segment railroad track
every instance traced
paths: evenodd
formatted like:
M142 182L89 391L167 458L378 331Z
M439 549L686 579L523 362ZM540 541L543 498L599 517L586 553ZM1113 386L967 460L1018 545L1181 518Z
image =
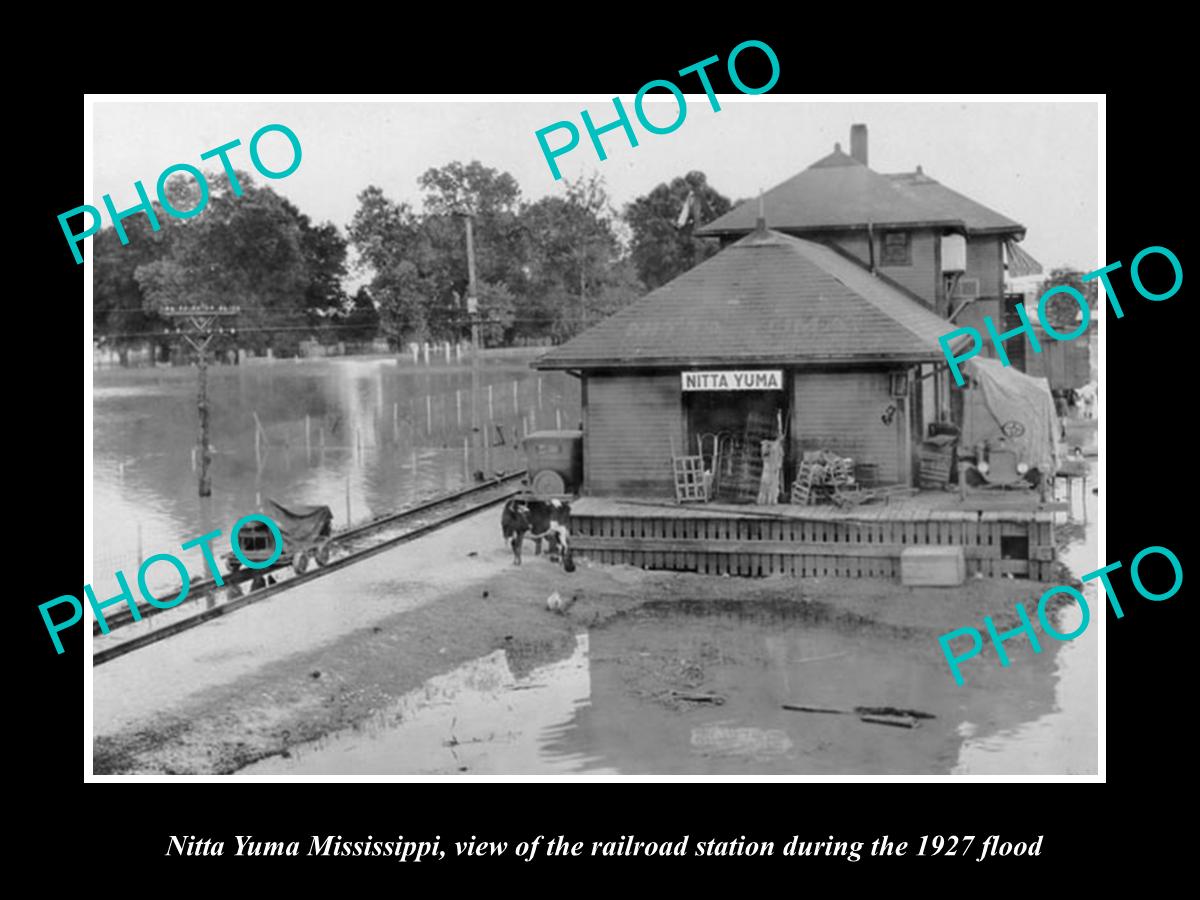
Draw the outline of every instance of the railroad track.
M165 610L152 606L138 606L143 620L163 616L170 620L150 632L134 636L119 635L119 630L137 622L127 607L105 617L110 630L108 635L101 635L98 623L93 622L93 666L98 665L295 587L300 586L383 551L421 537L504 501L520 492L524 471L505 475L336 533L330 539L334 550L328 563L297 575L289 565L278 564L268 569L244 570L222 576L225 586L219 586L210 578L192 582L185 604ZM208 609L181 617L180 611L195 605L190 602L204 597L213 598L216 593L270 574L275 581L222 603L209 602Z

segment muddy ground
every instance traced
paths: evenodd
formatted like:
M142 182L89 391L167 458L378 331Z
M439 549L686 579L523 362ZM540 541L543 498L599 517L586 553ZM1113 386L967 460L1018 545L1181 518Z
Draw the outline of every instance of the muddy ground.
M578 632L634 624L638 615L662 615L665 609L706 614L757 609L785 617L797 626L831 627L870 641L887 640L888 652L925 660L940 655L936 638L955 627L981 627L982 616L991 615L1001 630L1019 624L1013 605L1019 600L1032 612L1045 585L1023 580L971 580L957 589L912 588L866 579L723 578L595 565L582 560L574 575L529 554L524 567L506 567L468 586L441 589L436 597L315 646L269 660L224 683L211 684L162 709L152 710L97 735L94 745L95 774L148 773L183 774L232 773L256 761L276 755L287 756L295 746L365 722L432 678L500 649L518 678L536 667L570 655ZM600 664L620 667L622 689L632 701L654 704L669 716L708 702L695 696L713 692L719 659L700 646L695 658L681 657L674 647L608 641ZM1053 670L1054 641L1034 656L1024 638L1009 642L1012 668L1000 668L991 649L968 665L972 689L990 692L1001 706L1020 706L1033 678L1048 681ZM547 597L556 590L569 603L564 613L547 610ZM394 594L404 596L412 584L397 580ZM478 552L461 545L463 562Z

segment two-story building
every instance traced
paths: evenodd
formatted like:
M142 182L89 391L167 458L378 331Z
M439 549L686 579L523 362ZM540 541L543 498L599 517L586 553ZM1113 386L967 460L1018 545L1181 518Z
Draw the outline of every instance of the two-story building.
M720 252L534 361L536 369L565 371L580 379L583 419L581 496L571 507L572 546L594 560L714 574L897 577L904 554L940 546L961 554L967 574L1046 576L1054 556L1052 511L1031 491L1002 502L939 489L917 492L927 427L937 418L965 422L980 403L963 403L963 390L951 392L939 339L968 313L996 315L1002 303L1007 246L1025 233L1023 227L916 172L892 178L866 167L865 129L856 130L855 154L834 153L773 190L699 230L726 243ZM811 465L830 458L852 468L857 500L810 504ZM958 336L951 350L960 353L968 337ZM948 470L932 482L945 488Z
M1006 290L1006 279L1041 272L1041 266L1018 245L1027 231L1021 224L941 184L917 166L915 171L890 174L878 173L868 166L868 126L852 125L849 155L836 143L832 153L762 195L761 205L769 228L832 247L955 326L973 326L983 332L983 317L988 316L998 323L1010 321L1009 307L1022 299ZM751 200L697 230L698 235L719 238L723 247L753 231L761 203ZM944 371L936 378L932 366L924 370L926 420L951 416L954 398ZM989 343L984 353L994 356Z

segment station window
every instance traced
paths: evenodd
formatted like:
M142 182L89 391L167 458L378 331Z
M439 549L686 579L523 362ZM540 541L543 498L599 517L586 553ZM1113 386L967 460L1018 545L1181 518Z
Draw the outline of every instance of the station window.
M910 233L902 231L891 231L882 233L880 258L882 266L911 266L911 256Z

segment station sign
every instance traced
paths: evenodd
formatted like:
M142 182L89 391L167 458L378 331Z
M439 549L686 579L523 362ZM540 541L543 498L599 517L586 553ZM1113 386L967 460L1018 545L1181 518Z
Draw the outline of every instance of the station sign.
M783 370L775 370L726 370L681 372L682 388L683 392L698 391L783 390Z

